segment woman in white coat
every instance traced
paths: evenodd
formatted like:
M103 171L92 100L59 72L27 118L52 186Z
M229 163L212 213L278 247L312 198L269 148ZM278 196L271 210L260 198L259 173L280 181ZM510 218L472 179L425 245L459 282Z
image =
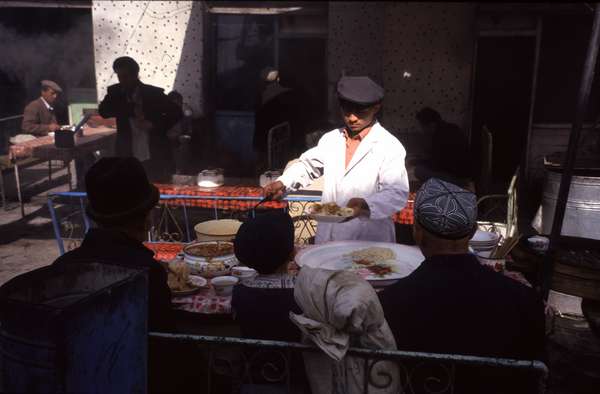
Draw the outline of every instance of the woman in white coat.
M341 110L346 127L330 131L321 138L317 146L302 154L299 161L286 170L282 176L275 182L265 186L265 195L276 199L282 197L286 191L307 187L317 178L324 175L323 203L335 202L338 206L346 206L354 209L354 219L343 223L318 223L316 243L345 240L362 240L386 242L395 242L395 230L391 216L406 206L409 190L408 176L405 166L406 151L400 142L377 121L376 116L380 109L384 90L368 77L342 77L338 83L337 90Z

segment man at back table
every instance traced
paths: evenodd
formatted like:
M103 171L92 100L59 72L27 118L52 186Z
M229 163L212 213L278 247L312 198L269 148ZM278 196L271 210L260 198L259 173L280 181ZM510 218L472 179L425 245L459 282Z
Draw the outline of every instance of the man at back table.
M477 218L476 198L473 193L433 177L423 185L417 194L414 206L414 239L426 258L415 271L379 293L386 318L397 342L399 350L524 359L542 359L544 351L545 323L543 303L534 290L480 264L476 257L468 252L468 244L476 228Z
M45 136L50 132L54 132L60 128L55 115L53 106L58 96L62 92L62 88L55 82L48 80L41 81L41 96L27 105L24 110L22 125L22 133L37 136Z
M132 156L139 159L146 169L151 180L164 181L176 171L167 133L183 116L182 109L169 99L161 88L142 83L139 79L139 65L135 60L129 57L120 57L113 62L113 69L119 78L119 83L107 87L107 94L99 105L99 113L103 118L116 117L117 127L116 156L125 157Z

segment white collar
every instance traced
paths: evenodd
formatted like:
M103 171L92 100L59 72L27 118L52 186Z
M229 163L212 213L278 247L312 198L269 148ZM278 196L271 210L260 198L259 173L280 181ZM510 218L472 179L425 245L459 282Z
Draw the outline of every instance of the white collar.
M53 111L54 109L53 107L49 105L47 101L42 97L39 98L43 101L43 102L48 110Z

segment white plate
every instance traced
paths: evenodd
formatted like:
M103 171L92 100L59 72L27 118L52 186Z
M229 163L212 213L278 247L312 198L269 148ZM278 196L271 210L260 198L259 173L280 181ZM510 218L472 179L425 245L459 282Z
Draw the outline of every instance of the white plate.
M393 272L383 277L378 276L371 274L361 275L375 286L385 286L393 283L399 279L407 276L420 266L421 262L425 259L418 247L398 244L363 241L339 241L337 242L332 242L302 250L296 257L295 261L300 267L305 266L316 268L321 268L331 270L346 270L352 268L352 260L348 255L355 251L372 247L380 247L392 249L396 256L395 260L385 261L392 266Z
M350 208L342 208L342 215L334 215L318 214L314 214L312 210L313 210L314 206L310 206L308 212L310 217L318 222L331 223L339 223L347 219L353 215L354 211Z

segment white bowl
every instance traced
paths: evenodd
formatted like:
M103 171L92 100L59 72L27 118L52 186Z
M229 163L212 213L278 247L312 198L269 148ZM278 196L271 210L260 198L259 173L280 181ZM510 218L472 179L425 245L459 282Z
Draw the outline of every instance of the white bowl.
M536 251L541 252L545 252L547 251L549 246L549 242L550 242L548 238L543 236L534 236L527 239L528 242L530 247Z
M232 276L219 276L221 277L216 277L211 280L211 285L213 286L215 293L219 296L229 296L232 294L233 288L239 281L238 277Z
M239 278L241 282L245 283L252 280L258 275L257 271L249 267L237 266L239 267L236 267L232 268L232 275Z
M505 263L505 258L490 258L489 256L492 252L484 252L482 253L477 253L475 254L477 258L481 264L487 266L497 272L504 272L506 264Z

